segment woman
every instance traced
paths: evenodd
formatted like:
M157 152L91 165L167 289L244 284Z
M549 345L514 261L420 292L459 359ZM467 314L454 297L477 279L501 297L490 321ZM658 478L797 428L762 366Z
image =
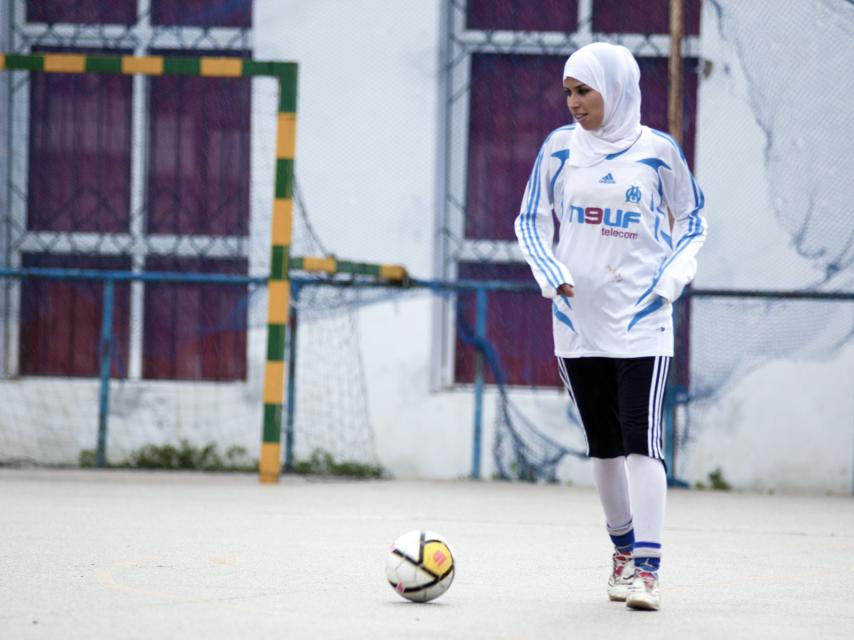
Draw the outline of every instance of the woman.
M552 299L554 342L561 377L578 411L586 434L593 478L605 513L607 528L614 545L613 566L607 589L610 600L623 601L631 608L656 610L661 606L658 579L666 495L666 475L663 461L662 406L669 362L673 354L672 304L696 273L696 254L705 240L706 222L700 214L704 199L677 144L668 135L640 124L640 70L633 56L625 47L595 42L576 51L565 64L563 85L575 124L558 128L547 137L536 160L515 226L519 245L545 297ZM559 243L553 248L553 211L560 224Z

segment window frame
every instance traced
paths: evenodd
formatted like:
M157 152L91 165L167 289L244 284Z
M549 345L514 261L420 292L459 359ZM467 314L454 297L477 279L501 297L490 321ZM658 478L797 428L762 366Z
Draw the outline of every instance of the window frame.
M616 33L595 33L592 27L595 0L578 0L578 27L571 33L548 31L534 32L496 31L467 28L467 2L463 0L444 0L442 10L441 54L443 71L440 90L440 143L438 155L434 273L438 279L453 281L458 278L458 264L465 262L525 263L515 240L467 239L465 235L469 149L470 103L469 98L472 81L472 57L477 54L550 54L567 56L583 45L602 40L622 43L638 57L668 58L670 49L669 34ZM456 349L456 305L448 300L436 299L433 310L431 385L434 390L469 389L471 383L457 381L455 375ZM700 35L685 35L682 44L682 58L700 57ZM531 149L532 163L537 149Z
M52 253L65 254L82 253L93 256L130 255L132 272L144 271L146 258L168 253L180 258L241 259L246 261L251 272L255 260L252 254L252 214L255 198L251 184L246 235L217 237L182 234L146 234L142 215L148 184L147 175L150 84L146 76L135 74L132 78L130 150L130 228L128 232L31 231L26 228L29 155L29 118L18 118L7 133L6 147L16 149L16 160L10 163L8 174L20 197L9 197L8 230L0 241L0 249L5 250L10 268L21 268L23 254L44 253L47 246ZM182 49L194 56L205 55L206 50L232 50L237 54L252 55L252 28L172 26L153 25L150 20L151 0L137 0L137 19L132 25L106 24L35 23L27 21L26 0L12 0L9 7L11 41L6 49L19 53L30 53L34 47L104 48L125 49L138 57L157 49ZM7 377L18 377L21 371L21 327L20 322L22 286L19 280L6 282L5 296L6 316L3 347L0 351L0 371ZM144 282L135 281L130 284L129 336L127 380L154 380L143 377ZM15 113L29 113L29 72L10 72L9 77L9 100ZM243 382L249 379L250 342L248 332L253 320L248 318ZM253 146L255 107L250 106L250 163ZM197 382L218 382L200 378Z

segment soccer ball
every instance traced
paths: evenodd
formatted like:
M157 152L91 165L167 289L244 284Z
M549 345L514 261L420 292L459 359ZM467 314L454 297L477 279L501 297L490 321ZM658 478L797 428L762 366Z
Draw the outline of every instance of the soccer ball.
M451 586L455 573L455 561L447 541L440 535L432 531L415 530L400 536L392 545L386 561L386 573L388 581L394 590L403 597L414 602L427 602L440 596Z

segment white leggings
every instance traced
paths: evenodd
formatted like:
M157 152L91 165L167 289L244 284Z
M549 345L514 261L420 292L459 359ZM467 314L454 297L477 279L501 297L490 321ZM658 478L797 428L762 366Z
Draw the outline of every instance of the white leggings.
M667 488L664 466L661 460L638 454L631 454L626 457L608 458L591 458L593 477L604 510L609 531L617 533L628 523L633 523L635 541L661 545L662 540Z

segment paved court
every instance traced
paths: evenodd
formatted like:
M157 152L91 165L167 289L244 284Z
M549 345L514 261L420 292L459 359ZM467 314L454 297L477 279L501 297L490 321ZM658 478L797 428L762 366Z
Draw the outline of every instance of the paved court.
M595 495L590 489L505 483L306 480L289 477L276 486L262 486L250 475L0 469L0 638L283 638L514 638L854 638L854 600L849 589L854 556L854 499L846 497L800 497L676 491L671 493L662 580L662 612L635 612L606 599L609 548ZM458 570L452 589L433 604L419 605L401 600L384 581L384 559L390 541L415 527L443 532L456 550Z

